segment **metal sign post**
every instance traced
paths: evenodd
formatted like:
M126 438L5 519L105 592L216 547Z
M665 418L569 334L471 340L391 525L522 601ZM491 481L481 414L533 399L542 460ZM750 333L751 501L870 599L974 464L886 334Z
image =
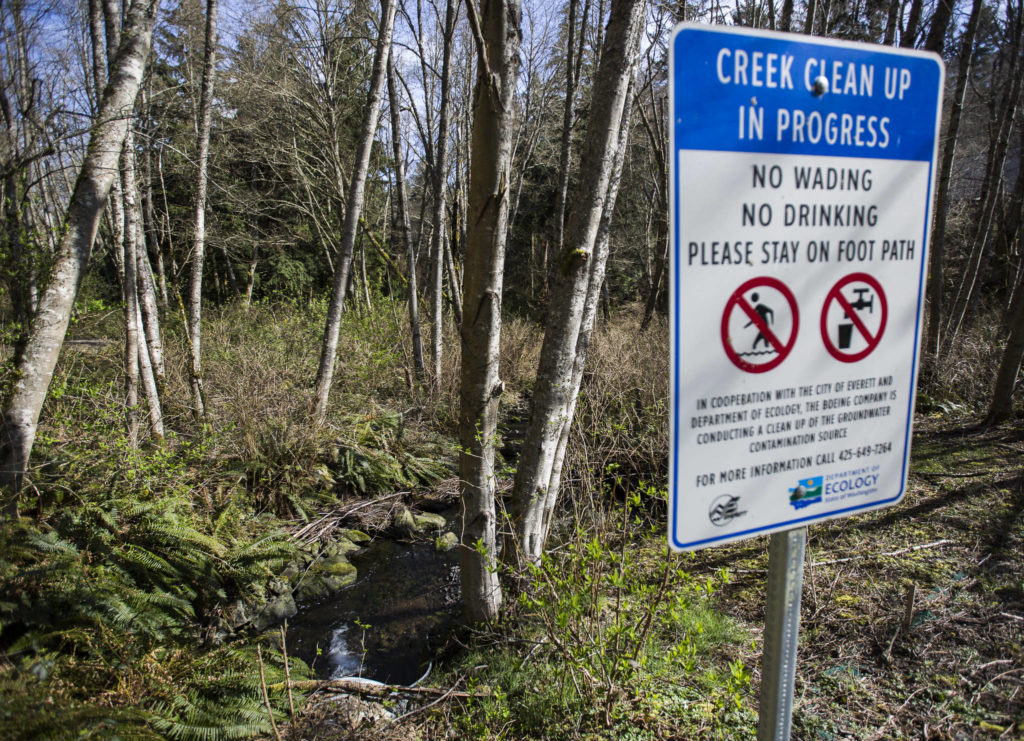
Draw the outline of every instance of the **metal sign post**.
M758 741L789 741L791 728L804 557L807 534L806 527L773 534L770 541L767 586L767 605L762 664L758 735Z

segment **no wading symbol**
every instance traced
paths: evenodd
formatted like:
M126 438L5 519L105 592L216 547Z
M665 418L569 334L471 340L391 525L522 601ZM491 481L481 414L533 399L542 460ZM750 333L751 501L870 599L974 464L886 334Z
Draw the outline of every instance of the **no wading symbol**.
M783 362L795 345L799 324L799 319L796 299L784 283L772 277L758 277L743 283L730 297L725 306L721 324L721 339L726 354L733 364L742 370L751 373L761 373L771 370Z
M856 362L868 356L878 345L883 335L887 320L887 304L884 292L879 282L871 275L864 273L853 273L843 278L829 291L822 310L820 326L823 342L829 353L837 360L848 363Z

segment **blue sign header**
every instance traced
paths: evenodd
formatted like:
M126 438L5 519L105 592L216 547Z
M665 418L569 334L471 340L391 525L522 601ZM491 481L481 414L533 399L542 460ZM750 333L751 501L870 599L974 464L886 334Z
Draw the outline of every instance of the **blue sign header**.
M678 30L672 42L674 144L677 149L750 152L931 161L938 132L937 106L943 77L941 60L936 55L794 35L767 34L741 29L685 26Z

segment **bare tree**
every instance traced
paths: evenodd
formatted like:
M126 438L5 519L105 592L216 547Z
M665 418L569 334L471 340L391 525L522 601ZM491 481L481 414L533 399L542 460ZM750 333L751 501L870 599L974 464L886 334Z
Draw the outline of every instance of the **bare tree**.
M447 0L442 41L442 61L437 141L435 149L433 180L433 192L434 206L433 210L432 271L433 282L432 301L432 371L435 385L439 383L443 348L443 293L446 245L445 236L445 193L448 168L449 110L450 106L451 68L454 34L458 8L457 0Z
M193 396L194 413L199 420L205 418L206 412L202 378L201 341L202 290L205 250L206 229L205 225L207 198L209 148L217 43L218 0L207 0L203 70L198 114L196 187L193 222L192 256L190 278L188 327L191 355L191 385Z
M416 257L411 232L405 178L405 159L402 151L401 136L401 111L395 76L395 61L393 51L389 56L387 76L391 122L391 129L394 160L395 194L395 204L398 226L397 233L406 253L408 278L408 307L412 340L414 374L417 379L422 379L424 374L424 366L418 307L416 268Z
M981 11L984 6L983 0L974 0L961 43L957 75L940 163L935 200L935 216L929 248L928 323L925 344L926 361L930 367L938 355L940 347L940 328L943 304L944 282L943 270L949 193L953 165L964 107L964 101L971 70L974 43Z
M1021 54L1024 41L1024 2L1018 0L1018 7L1011 24L1010 65L1009 74L1000 101L994 107L995 117L984 182L982 187L980 215L973 237L969 257L961 277L944 333L947 348L959 331L972 298L990 235L999 198L1010 133L1024 87L1024 59Z
M314 415L318 424L325 420L334 371L341 321L354 251L355 241L362 209L371 150L377 127L395 14L394 0L383 0L367 103L367 109L349 188L348 201L343 224L331 301L328 310L322 351L316 381L316 399Z
M565 245L552 276L553 288L534 392L531 418L518 464L512 496L511 517L522 558L535 562L541 555L559 486L555 471L560 471L559 449L564 454L563 436L571 423L578 387L573 386L575 365L586 360L579 358L579 342L588 311L588 298L596 308L604 273L603 262L594 250L615 170L615 155L638 48L645 3L641 0L613 0L593 93L592 111L582 157L579 183L573 197L574 208L569 217Z
M40 413L66 332L79 283L87 265L100 218L106 205L112 182L118 171L118 163L151 44L152 28L160 0L136 0L127 12L119 49L113 62L86 153L67 210L64 232L48 286L40 298L39 306L31 324L29 338L18 369L18 378L6 403L0 437L0 485L8 496L5 511L16 514L18 497L35 437Z
M503 271L508 222L513 99L519 64L521 9L520 0L483 0L479 18L473 0L467 0L467 9L478 53L473 122L461 335L462 356L459 425L460 456L459 465L463 527L460 553L462 592L468 619L476 623L496 619L503 599L496 567L497 542L496 527L494 458L498 407L503 385L499 378L499 362Z

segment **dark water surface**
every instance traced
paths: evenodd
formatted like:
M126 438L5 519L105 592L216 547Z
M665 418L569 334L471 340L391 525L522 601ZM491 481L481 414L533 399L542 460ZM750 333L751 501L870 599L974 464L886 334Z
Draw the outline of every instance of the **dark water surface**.
M456 549L446 553L438 553L431 543L402 543L378 536L363 552L352 556L351 560L358 570L357 581L331 597L319 602L300 606L299 612L289 621L287 638L289 651L312 665L316 675L322 678L361 676L391 684L410 684L418 679L444 643L462 612L459 590ZM371 626L364 629L356 621Z

